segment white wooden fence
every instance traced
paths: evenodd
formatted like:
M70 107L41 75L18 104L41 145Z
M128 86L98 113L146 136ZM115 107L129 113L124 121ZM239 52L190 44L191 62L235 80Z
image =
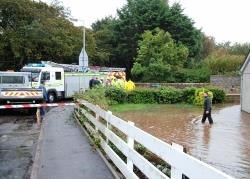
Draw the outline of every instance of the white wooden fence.
M88 131L93 134L100 132L105 136L106 140L100 137L100 144L103 149L116 166L122 172L125 177L130 179L139 178L133 171L133 165L134 165L149 178L155 179L162 178L169 178L134 149L134 140L144 146L150 151L166 162L171 166L171 179L182 179L182 174L183 174L191 179L232 179L232 177L197 159L183 152L183 151L179 145L170 145L153 136L137 127L131 122L127 122L113 115L110 111L108 112L95 105L81 99L80 103L85 108L78 108L76 113L78 118L83 115L89 120L84 122L84 124ZM124 162L113 150L108 144L110 140L127 158L127 163ZM111 130L112 126L118 129L127 136L127 143ZM105 123L100 121L101 118L106 121Z

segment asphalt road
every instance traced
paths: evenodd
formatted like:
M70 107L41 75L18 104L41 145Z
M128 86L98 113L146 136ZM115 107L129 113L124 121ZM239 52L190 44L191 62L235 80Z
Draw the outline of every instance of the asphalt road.
M101 158L98 154L92 147L89 142L88 138L81 132L74 120L71 116L73 111L73 107L58 107L52 109L47 113L43 122L42 131L41 144L41 148L39 156L38 164L37 179L70 179L72 178L77 179L109 179L114 178L112 174Z

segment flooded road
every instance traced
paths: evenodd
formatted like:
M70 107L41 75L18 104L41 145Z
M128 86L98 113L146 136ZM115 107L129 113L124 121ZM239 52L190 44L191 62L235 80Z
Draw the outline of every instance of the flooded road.
M9 114L1 114L0 117L0 178L9 179L22 179L29 178L32 161L32 157L35 151L36 143L39 134L39 130L36 125L34 119L34 115L20 114L17 112L9 111Z
M137 110L118 113L122 118L127 120L134 121L137 126L169 143L174 142L182 145L187 148L188 153L205 162L234 177L245 179L250 178L250 114L245 113L240 111L240 105L218 106L212 111L212 115L214 123L211 127L206 120L206 124L201 124L201 117L202 109L195 107L179 105L153 105L152 107L146 110Z

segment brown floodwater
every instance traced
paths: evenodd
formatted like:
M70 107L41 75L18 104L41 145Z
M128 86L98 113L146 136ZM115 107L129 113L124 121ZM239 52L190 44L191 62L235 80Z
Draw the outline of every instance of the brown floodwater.
M201 117L202 109L194 107L178 105L153 105L152 108L145 110L134 110L117 114L124 119L132 121L139 127L153 135L169 143L174 142L182 145L187 149L188 153L195 157L236 178L240 178L245 179L250 178L250 114L240 111L240 105L218 106L212 111L212 115L214 123L211 127L206 120L206 124L201 124Z

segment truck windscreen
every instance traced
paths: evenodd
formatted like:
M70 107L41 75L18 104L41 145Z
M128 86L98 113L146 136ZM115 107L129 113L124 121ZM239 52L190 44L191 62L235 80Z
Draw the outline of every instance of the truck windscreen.
M41 69L31 68L23 68L19 71L24 72L31 72L31 76L29 76L29 81L32 82L38 82L39 78L39 76Z

